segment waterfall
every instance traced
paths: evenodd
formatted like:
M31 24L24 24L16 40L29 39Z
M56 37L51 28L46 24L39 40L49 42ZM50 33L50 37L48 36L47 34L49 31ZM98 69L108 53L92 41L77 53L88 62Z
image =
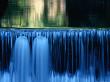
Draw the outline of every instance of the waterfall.
M110 34L110 30L106 30L102 29L102 30L98 29L94 29L90 30L89 29L85 30L49 30L51 29L43 30L27 30L29 29L23 30L19 30L15 29L17 30L10 30L8 31L4 30L0 31L0 45L2 49L1 48L0 57L0 82L9 82L6 80L10 80L12 82L109 82L110 80Z
M62 31L54 32L53 35L53 40L51 44L52 44L52 56L53 72L51 78L52 82L98 82L108 82L109 80L110 79L106 77L110 77L110 59L109 61L110 55L109 57L110 51L109 53L110 46L109 48L110 42L110 35L109 30L71 30L67 31Z
M12 79L12 82L31 82L29 81L30 75L30 63L29 65L30 61L30 50L29 43L26 37L25 36L21 36L17 38L15 42L13 55L13 59L12 64L13 64L13 68L11 68L12 72L12 77L13 75Z
M34 39L33 43L32 52L32 76L34 81L32 82L49 82L49 48L48 39L44 38L46 37L39 36L38 37Z

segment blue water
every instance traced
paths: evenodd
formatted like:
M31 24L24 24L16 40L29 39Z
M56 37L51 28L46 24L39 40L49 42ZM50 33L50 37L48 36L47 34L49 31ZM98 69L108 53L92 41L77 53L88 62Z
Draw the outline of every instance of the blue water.
M49 61L50 63L49 58L49 48L48 39L47 39L44 37L38 36L40 37L35 38L33 42L32 49L32 79L33 81L31 82L49 82Z
M31 70L30 65L30 56L31 58L30 53L30 48L29 43L26 37L25 36L21 36L16 39L13 51L13 56L12 54L13 57L11 63L12 61L12 67L10 67L12 79L12 82L29 82L30 74L31 73L30 68Z
M110 30L99 29L95 30L96 29L88 30L59 30L48 30L44 29L40 30L31 30L25 29L27 30L21 29L23 30L17 29L13 29L7 30L3 29L1 30L0 31L0 45L2 49L1 48L0 59L0 70L1 68L0 77L0 82L109 82L110 80Z

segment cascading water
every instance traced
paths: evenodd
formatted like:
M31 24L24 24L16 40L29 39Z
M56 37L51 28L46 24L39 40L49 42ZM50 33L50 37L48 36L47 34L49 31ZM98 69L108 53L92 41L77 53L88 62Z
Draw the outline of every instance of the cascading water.
M33 30L12 30L8 31L4 30L0 31L0 45L2 49L1 48L0 57L0 67L1 71L0 78L0 82L7 82L8 79L12 82L29 82L30 78L30 82L109 82L110 80L110 34L110 30L98 30L92 29L94 30ZM7 79L6 81L6 77L10 77ZM13 50L15 52L12 54ZM15 44L14 48L13 44ZM16 78L15 79L15 80L12 79ZM31 54L30 52L31 49Z
M110 79L107 77L110 77L109 70L110 72L110 55L109 57L110 51L109 53L110 46L109 48L110 42L110 35L109 30L71 30L67 31L60 31L53 33L53 37L52 46L53 50L52 51L52 63L53 67L52 82L106 82L110 81Z
M49 82L49 48L48 50L49 46L48 43L48 39L47 39L44 37L38 36L38 37L34 39L32 47L32 76L34 80L34 81L31 82Z
M14 50L12 51L14 51L12 57L13 55L12 62L12 68L10 68L12 71L11 70L12 74L12 81L10 82L31 82L30 79L30 63L29 65L30 61L30 50L29 43L26 37L25 36L21 36L17 38L14 46Z

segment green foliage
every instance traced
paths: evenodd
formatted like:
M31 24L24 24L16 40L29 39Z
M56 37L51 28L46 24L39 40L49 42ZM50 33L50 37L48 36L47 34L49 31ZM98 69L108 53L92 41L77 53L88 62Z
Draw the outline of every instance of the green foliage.
M60 13L58 14L59 15L54 18L56 19L50 19L48 16L48 9L47 2L48 0L46 1L47 0L43 0L45 1L44 8L44 12L43 15L40 19L39 21L39 19L34 22L31 20L30 21L29 14L30 10L29 3L27 0L9 0L9 2L8 7L4 16L1 20L1 23L2 27L21 27L19 28L24 27L28 27L37 28L38 26L38 28L42 27L40 28L49 27L54 27L58 26L56 27L64 26L64 22L65 18L64 20L65 17L63 17L64 15ZM33 24L34 23L36 24Z

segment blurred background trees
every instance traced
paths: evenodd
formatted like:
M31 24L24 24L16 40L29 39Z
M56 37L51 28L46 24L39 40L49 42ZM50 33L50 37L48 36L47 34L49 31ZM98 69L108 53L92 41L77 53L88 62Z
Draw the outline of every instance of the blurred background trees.
M0 0L0 15L1 23L0 23L2 27L21 27L19 28L25 27L34 28L39 27L37 28L52 27L88 27L110 27L110 1L108 0Z
M110 27L110 0L66 0L66 11L68 18L68 24L69 22L68 26L72 27L76 26L77 27L100 27L98 28L103 27Z
M6 27L33 27L31 28L36 27L48 27L63 26L67 25L65 23L66 18L65 17L65 1L63 0L9 0L8 3L6 11L4 15L5 16L2 16L1 22L1 26Z

